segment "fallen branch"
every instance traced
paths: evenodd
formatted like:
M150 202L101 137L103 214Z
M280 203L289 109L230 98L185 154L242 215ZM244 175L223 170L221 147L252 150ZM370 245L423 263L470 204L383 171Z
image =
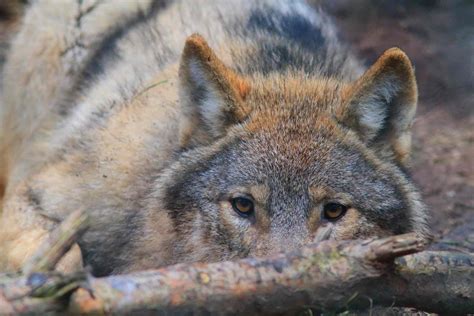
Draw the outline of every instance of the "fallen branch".
M49 271L84 230L85 219L81 213L76 213L60 225L57 231L49 241L51 247L43 246L37 257L42 253L47 257L42 260L34 259L26 271L35 271L28 274L16 275L0 275L0 314L14 313L19 314L67 312L72 313L130 313L151 312L161 314L183 313L248 314L277 314L302 311L309 308L320 311L366 310L373 305L414 307L420 310L449 314L465 314L474 311L474 255L465 253L420 251L424 246L415 234L400 235L378 240L334 242L330 241L305 247L295 252L262 259L245 259L232 262L181 264L160 269L102 278L86 277L85 272L65 276Z
M70 301L70 311L77 313L127 313L149 311L165 314L181 313L252 314L277 314L285 312L296 312L309 307L319 311L338 311L368 309L372 303L387 306L408 306L427 311L454 314L460 314L474 311L474 256L455 253L422 253L405 257L394 266L387 263L395 257L420 250L420 245L415 235L409 234L378 240L360 242L325 242L290 254L277 256L269 259L245 259L241 261L206 264L177 265L158 270L89 280L90 291L80 290L74 293Z
M380 278L362 283L357 287L368 289L363 295L372 298L374 302L384 306L407 306L414 307L419 310L447 315L464 315L474 313L474 254L456 252L430 251L425 251L416 254L398 258L392 272Z

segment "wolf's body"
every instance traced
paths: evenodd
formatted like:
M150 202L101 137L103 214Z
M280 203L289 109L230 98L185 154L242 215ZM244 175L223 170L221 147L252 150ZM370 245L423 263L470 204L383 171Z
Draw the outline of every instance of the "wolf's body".
M411 231L427 234L425 209L417 193L403 169L409 152L409 131L416 106L416 86L410 63L400 50L389 50L360 80L354 81L364 72L359 63L337 39L333 27L324 14L300 1L195 0L191 1L92 2L58 1L53 5L38 1L27 10L22 28L12 44L3 73L0 113L0 180L5 189L0 237L8 269L17 269L55 225L76 209L85 209L91 217L91 227L80 242L83 258L100 275L190 261L211 261L266 254L317 240L380 236ZM228 200L235 194L250 195L255 202L254 220L239 217L232 209ZM349 205L347 213L337 223L321 220L321 207L327 200ZM78 258L72 254L67 266L76 263Z

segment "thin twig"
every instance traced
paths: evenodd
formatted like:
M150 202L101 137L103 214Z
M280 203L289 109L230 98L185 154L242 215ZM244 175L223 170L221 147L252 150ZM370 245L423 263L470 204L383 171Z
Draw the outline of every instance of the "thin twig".
M35 272L43 272L52 271L60 260L71 248L77 240L79 236L83 234L87 228L87 214L81 210L77 210L69 215L51 234L47 240L40 246L36 252L24 266L21 271L25 274L29 274Z

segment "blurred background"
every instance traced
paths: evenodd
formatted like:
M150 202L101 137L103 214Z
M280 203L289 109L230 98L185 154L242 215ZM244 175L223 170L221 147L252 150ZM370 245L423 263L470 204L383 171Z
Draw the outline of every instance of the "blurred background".
M414 128L414 148L412 166L413 177L420 187L433 216L432 224L436 238L442 238L458 250L474 251L474 46L474 0L307 0L316 6L321 6L332 16L339 29L340 37L351 44L355 53L369 65L385 50L394 46L400 47L408 54L415 66L419 87L420 100L418 113ZM4 60L9 40L14 34L19 23L23 6L28 0L0 0L0 67Z

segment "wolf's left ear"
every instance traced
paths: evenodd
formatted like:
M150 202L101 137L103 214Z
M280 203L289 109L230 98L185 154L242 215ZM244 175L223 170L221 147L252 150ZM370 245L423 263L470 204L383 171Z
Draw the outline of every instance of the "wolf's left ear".
M404 165L409 157L411 146L411 128L416 111L418 94L414 71L410 61L404 52L397 48L391 48L384 53L359 79L344 92L345 106L340 113L343 122L358 133L364 142L386 158L392 157Z
M181 125L181 142L183 146L198 143L202 144L225 134L227 128L242 121L250 113L244 101L251 88L247 81L225 65L214 53L203 38L198 33L187 38L182 56L179 73L180 77L180 95L184 118Z

